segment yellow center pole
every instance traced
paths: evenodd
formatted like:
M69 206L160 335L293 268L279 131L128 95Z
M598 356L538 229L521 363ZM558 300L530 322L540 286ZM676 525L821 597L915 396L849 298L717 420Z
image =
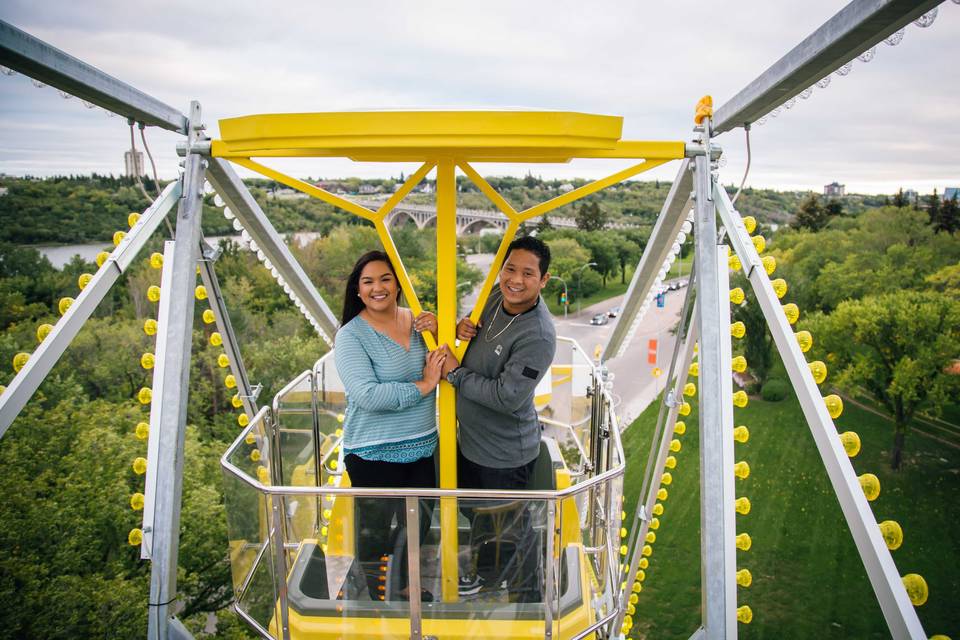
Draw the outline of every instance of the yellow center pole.
M457 256L455 163L451 159L443 159L437 165L437 288L438 310L438 343L453 346L456 338L457 306L456 260ZM442 380L439 387L439 412L440 488L457 488L457 462L455 390L446 380ZM458 574L457 503L455 498L442 498L440 507L442 596L445 603L458 600Z

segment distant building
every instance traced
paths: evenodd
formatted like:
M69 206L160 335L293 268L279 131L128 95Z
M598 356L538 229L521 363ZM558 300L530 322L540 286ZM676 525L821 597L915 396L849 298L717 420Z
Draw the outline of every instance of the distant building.
M370 195L382 192L382 187L373 185L366 184L362 184L359 188L359 194L364 195Z
M6 187L0 187L0 197L5 196L8 192L8 188Z
M567 193L574 190L574 186L569 183L563 183L558 187L558 191L562 194Z
M943 197L943 201L951 200L956 197L959 202L960 200L960 187L948 187L944 189Z
M840 184L836 182L832 183L824 186L823 195L829 197L841 197L845 196L845 185Z
M911 189L903 191L903 197L906 202L912 204L918 202L918 191Z
M144 163L143 152L133 152L129 150L124 153L124 175L128 177L137 177L145 175L144 168Z

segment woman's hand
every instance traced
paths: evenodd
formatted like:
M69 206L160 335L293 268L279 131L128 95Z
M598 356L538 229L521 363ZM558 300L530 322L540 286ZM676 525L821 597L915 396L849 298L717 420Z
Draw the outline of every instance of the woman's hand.
M427 395L432 392L438 385L440 380L444 362L446 358L446 352L441 349L437 349L427 354L425 365L423 371L423 379L415 383L423 396Z
M414 328L418 333L429 332L436 336L438 329L438 323L435 315L428 311L423 311L414 319Z

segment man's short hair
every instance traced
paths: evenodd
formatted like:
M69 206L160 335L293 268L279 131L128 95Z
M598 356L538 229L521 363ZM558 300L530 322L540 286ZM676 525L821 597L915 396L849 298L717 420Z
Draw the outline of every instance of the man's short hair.
M509 244L505 259L509 258L512 251L516 249L520 249L528 251L536 255L539 260L540 276L541 278L548 272L551 259L551 255L549 247L544 241L532 236L525 236L514 240Z

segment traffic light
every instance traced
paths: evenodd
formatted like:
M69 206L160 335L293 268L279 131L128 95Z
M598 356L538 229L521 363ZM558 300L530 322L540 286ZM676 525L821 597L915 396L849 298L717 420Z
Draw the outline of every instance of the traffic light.
M561 304L566 305L567 303L567 296L566 292L561 292L560 296L560 300Z

